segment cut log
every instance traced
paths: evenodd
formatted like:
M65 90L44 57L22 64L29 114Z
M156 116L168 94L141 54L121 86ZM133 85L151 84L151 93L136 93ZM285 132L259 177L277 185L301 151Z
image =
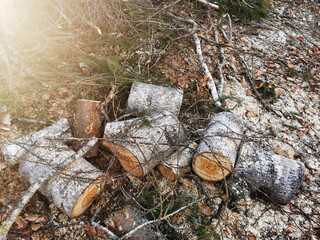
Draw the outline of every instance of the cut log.
M21 137L21 138L14 140L2 145L1 149L5 160L9 165L13 165L18 164L21 158L28 151L25 149L31 149L33 146L42 141L46 138L55 138L60 137L69 136L69 125L67 119L61 119L49 127L48 127L29 135Z
M247 144L241 154L241 160L243 159L246 161L239 164L241 165L236 167L235 172L241 179L246 181L250 191L248 191L258 193L258 195L271 201L278 204L288 204L296 194L302 183L305 169L304 165L300 162L283 156L278 155L272 152L268 152L258 148L252 148ZM228 182L229 190L235 198L240 198L236 195L241 195L243 191L234 192L234 184L238 179L233 179L232 181Z
M73 128L74 137L79 138L90 138L99 137L101 126L101 113L98 107L100 103L99 101L81 99L77 101L75 114L74 129ZM97 142L90 148L89 148L87 153L85 153L84 157L93 157L97 155L98 151L98 147L99 141L95 141ZM77 151L89 141L76 141L74 145L74 150Z
M173 153L165 160L159 165L158 164L158 168L162 175L172 181L176 180L177 179L185 173L190 171L191 169L191 162L195 153L197 146L198 145L194 142L185 145L189 145L186 147L182 147L178 148L178 150Z
M124 169L134 176L141 177L147 174L150 170L156 166L170 154L174 151L176 146L185 141L184 132L180 123L174 114L167 111L153 113L142 117L124 121L107 123L105 129L104 138L115 140L110 141L104 141L103 145L110 149L117 157Z
M166 110L171 112L176 115L179 115L180 109L182 104L183 96L183 91L177 89L165 87L158 86L139 82L134 82L132 85L128 100L128 112L132 112L155 111L161 111Z
M32 185L36 183L40 179L46 179L42 184L39 190L44 196L53 201L53 203L65 213L72 218L81 215L91 204L100 191L104 184L103 173L72 150L62 144L55 143L51 141L44 141L41 146L35 146L30 152L26 153L20 163L19 172L23 179L28 181Z
M125 206L124 208L114 213L112 217L111 216L110 226L109 226L113 231L122 236L124 234L129 232L140 225L148 221L147 220L147 219L143 217L142 213L137 209L132 208L134 207L129 206ZM139 229L134 233L131 235L129 239L140 240L156 240L161 239L161 236L152 226L148 225Z
M243 133L243 123L236 115L227 112L223 112L213 116L209 124L204 133L203 139L198 146L197 153L193 160L192 165L193 169L198 176L205 180L212 181L218 181L223 179L233 171L238 149Z

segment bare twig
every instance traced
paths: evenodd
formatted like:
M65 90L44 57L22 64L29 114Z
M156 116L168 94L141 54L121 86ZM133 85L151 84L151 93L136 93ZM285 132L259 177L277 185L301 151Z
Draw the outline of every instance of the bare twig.
M114 233L107 228L102 226L101 225L97 223L92 221L91 223L93 227L94 226L96 228L97 228L107 233L111 238L112 239L119 239Z

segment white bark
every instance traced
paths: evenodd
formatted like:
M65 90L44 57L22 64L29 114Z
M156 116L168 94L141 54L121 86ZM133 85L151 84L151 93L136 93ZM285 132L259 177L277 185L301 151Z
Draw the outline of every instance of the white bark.
M132 85L128 100L128 112L156 111L161 111L166 110L171 112L176 115L179 115L180 109L182 104L183 96L183 91L178 89L171 88L158 86L139 82L134 82Z
M209 85L211 94L214 101L219 107L221 104L218 99L220 99L219 98L215 84L213 78L209 69L203 57L201 46L201 43L197 33L194 33L193 36L196 47L196 51L198 56L198 59L204 71L205 76L208 78Z
M197 146L198 145L195 142L189 143L187 147L180 147L158 166L158 168L163 176L173 181L177 179L185 173L190 171L191 169L191 162L195 153Z
M241 181L245 180L247 182L247 186L251 188L249 192L258 192L259 195L277 204L288 204L296 194L302 183L305 169L304 165L300 162L286 157L275 154L272 152L268 152L258 148L245 145L241 153L239 164L235 170L237 176ZM237 179L232 179L228 184L231 194L237 198L245 197L243 193L239 189L235 192L234 184ZM244 192L248 192L246 188ZM236 196L240 194L240 197Z
M232 172L235 162L239 145L241 141L243 133L243 123L236 115L227 112L223 112L213 116L204 133L203 139L200 143L197 150L197 155L194 157L192 165L195 173L205 180L212 181L218 181L223 179Z
M36 183L40 179L45 179L40 188L40 192L53 202L53 203L70 217L76 217L83 213L88 208L103 186L103 173L72 150L61 144L54 143L47 141L45 145L39 146L26 154L25 155L20 163L19 171L22 178L26 180L32 185Z
M8 143L3 144L1 148L4 156L5 161L10 165L18 164L21 158L28 151L25 149L31 149L35 145L42 142L46 138L53 138L62 137L68 134L69 128L68 119L61 119L55 123L51 126L48 127L29 135L20 138L13 141L9 141Z
M107 138L115 138L127 140L128 141L104 141L103 144L116 154L122 166L131 174L138 177L141 177L145 175L153 168L160 163L160 161L164 159L174 150L174 146L184 142L184 132L180 123L175 115L167 111L163 111L150 114L142 117L124 121L107 123L105 128L104 137Z

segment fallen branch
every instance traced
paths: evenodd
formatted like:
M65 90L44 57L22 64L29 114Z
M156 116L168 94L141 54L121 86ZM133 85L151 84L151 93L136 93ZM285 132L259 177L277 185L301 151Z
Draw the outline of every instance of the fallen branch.
M217 106L221 106L221 103L220 103L218 94L213 78L209 69L204 59L202 54L201 43L197 33L195 32L193 35L194 41L196 46L196 50L198 57L198 59L204 71L205 76L209 79L208 81L211 94L214 101Z
M223 94L224 84L224 77L223 68L225 64L225 59L223 46L222 48L221 44L218 48L220 53L220 59L219 63L217 67L218 79L218 96L221 98ZM214 37L216 42L219 42L218 33L218 32L216 29L214 32Z
M198 2L202 3L207 6L214 9L219 9L219 6L210 2L209 2L205 0L198 0Z

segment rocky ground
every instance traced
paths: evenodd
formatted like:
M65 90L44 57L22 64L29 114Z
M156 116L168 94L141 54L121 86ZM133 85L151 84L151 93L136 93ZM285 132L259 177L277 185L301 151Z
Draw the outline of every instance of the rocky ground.
M233 24L232 31L232 44L224 46L225 65L224 70L225 79L224 98L221 108L212 107L212 100L204 77L198 63L192 38L181 38L159 62L157 67L170 84L184 90L185 96L183 108L179 118L183 123L190 139L198 139L214 111L228 110L239 116L246 125L245 139L264 149L302 162L306 169L302 187L288 205L281 206L253 197L240 200L236 202L229 202L224 191L224 183L205 183L192 172L187 174L176 182L171 182L161 177L158 171L155 171L161 189L156 189L153 176L148 176L142 179L127 177L108 182L106 189L83 216L71 220L39 193L32 198L12 228L8 239L107 239L111 237L103 231L92 227L91 221L93 217L104 226L108 226L110 213L129 203L146 213L146 209L157 207L159 203L159 191L165 199L166 207L172 211L203 197L207 199L175 215L167 222L160 224L158 230L168 239L320 239L320 200L319 196L320 184L320 14L320 4L312 1L271 1L271 11L265 20L253 22L247 25ZM17 169L11 168L1 158L0 215L1 222L29 185L21 181ZM44 105L54 120L63 117L73 118L67 107L72 98L75 85L66 85L58 88L44 96ZM199 33L205 57L215 78L217 79L216 68L218 63L219 49L204 38L214 39L209 22L216 22L215 14L211 12ZM16 123L11 125L11 131L0 133L6 138L12 138L35 130L40 125L21 130L26 124ZM101 149L100 158L89 160L105 171L111 155L105 149ZM248 74L252 75L252 82L262 96L262 101L272 107L268 111L257 98L248 79ZM123 171L116 163L111 165L110 175L121 175ZM219 25L228 34L228 20ZM245 61L248 69L239 61L239 56ZM226 42L220 29L220 40ZM183 202L178 196L184 197Z

